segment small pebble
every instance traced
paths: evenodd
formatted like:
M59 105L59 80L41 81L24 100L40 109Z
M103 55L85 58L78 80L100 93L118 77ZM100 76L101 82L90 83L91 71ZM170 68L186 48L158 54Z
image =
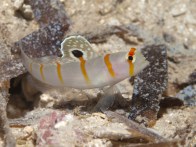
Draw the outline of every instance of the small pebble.
M22 8L19 10L23 13L22 14L24 17L25 18L29 20L32 20L34 18L33 11L30 5L27 5L23 4Z
M122 109L117 109L115 112L121 115L124 115L125 113L126 112Z
M171 14L175 17L185 14L187 10L187 6L184 4L178 4L174 6L171 11Z
M26 126L23 130L24 132L28 134L32 134L33 130L34 130L33 127L29 126Z
M53 99L50 95L46 94L42 94L40 97L40 100L43 102L49 102L53 100Z
M107 23L108 23L109 26L117 26L121 25L121 24L118 19L114 18L110 18Z
M184 102L185 105L190 106L196 106L196 85L191 85L186 87L177 94L176 97L180 99Z
M30 5L28 5L24 4L24 0L16 0L14 3L14 8L15 10L20 12L24 18L28 20L32 20L34 18L33 11Z
M15 10L19 10L22 6L24 2L24 0L15 0L14 3L14 8Z

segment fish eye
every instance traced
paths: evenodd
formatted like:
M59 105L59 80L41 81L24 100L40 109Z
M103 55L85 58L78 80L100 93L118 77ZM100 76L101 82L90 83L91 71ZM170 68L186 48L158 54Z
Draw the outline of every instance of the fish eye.
M130 56L129 55L128 60L132 61L134 59L132 58L134 57Z
M128 62L129 61L133 63L134 63L136 59L135 55L131 56L132 55L128 55L126 58Z
M129 61L133 62L131 63L135 62L136 58L135 55L136 49L135 48L131 48L127 55L126 59Z

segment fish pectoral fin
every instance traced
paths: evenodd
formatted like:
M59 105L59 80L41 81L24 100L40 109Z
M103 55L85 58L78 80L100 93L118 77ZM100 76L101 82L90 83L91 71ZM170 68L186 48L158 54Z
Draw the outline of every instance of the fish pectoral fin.
M103 112L106 111L114 104L115 100L119 93L119 90L117 86L115 85L114 85L102 91L104 92L97 104L95 105L92 111L95 112L99 111Z

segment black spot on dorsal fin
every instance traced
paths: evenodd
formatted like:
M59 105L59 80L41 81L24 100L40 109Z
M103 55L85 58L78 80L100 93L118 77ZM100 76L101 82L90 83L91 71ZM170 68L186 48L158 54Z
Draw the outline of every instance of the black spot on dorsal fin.
M77 58L79 58L83 56L83 52L79 50L75 50L71 51L73 55Z

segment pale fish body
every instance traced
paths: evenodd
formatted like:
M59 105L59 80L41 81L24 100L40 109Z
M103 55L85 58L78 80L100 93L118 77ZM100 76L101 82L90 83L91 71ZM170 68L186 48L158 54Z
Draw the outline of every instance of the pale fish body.
M103 56L96 57L86 60L83 55L79 56L77 51L76 57L77 55L78 60L71 62L66 62L65 57L61 58L51 59L45 60L44 57L42 61L36 59L30 58L22 51L22 56L24 64L27 69L30 73L34 77L40 81L49 85L57 87L67 87L81 89L102 88L102 87L115 84L140 72L142 70L148 65L148 61L146 61L145 57L139 51L135 51L135 49L132 49L128 52L121 52L110 54ZM79 36L81 40L84 37ZM133 56L130 59L129 56Z

